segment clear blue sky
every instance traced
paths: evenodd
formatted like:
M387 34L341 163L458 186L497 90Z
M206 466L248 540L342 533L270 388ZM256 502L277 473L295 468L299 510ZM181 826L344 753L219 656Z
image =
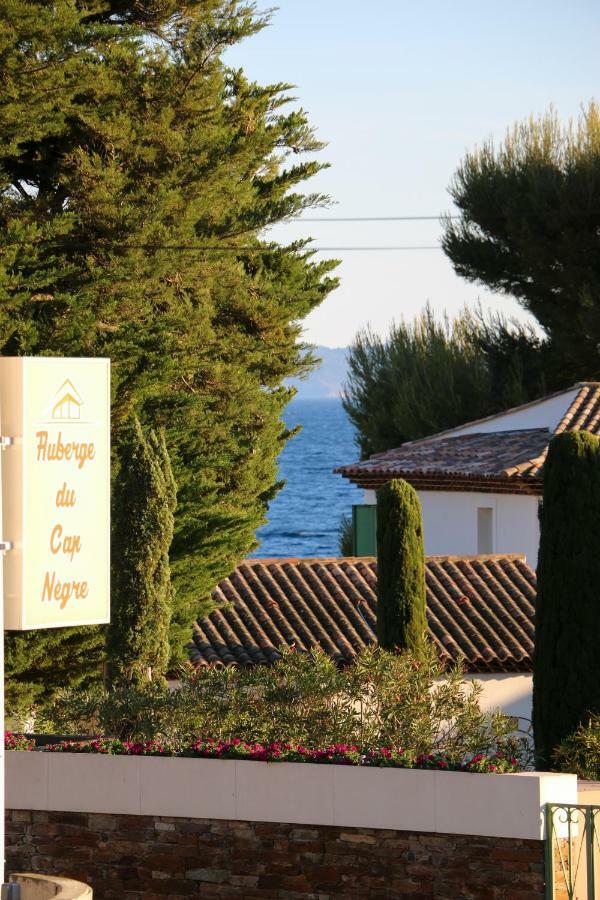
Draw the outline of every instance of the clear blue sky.
M307 184L309 189L328 193L337 205L314 215L351 216L432 215L451 208L446 186L465 151L489 136L500 138L514 121L544 111L553 103L562 119L577 115L581 104L600 97L600 7L595 0L506 0L496 3L467 0L431 0L418 4L397 0L282 0L269 28L228 53L227 60L260 82L286 81L296 85L295 94L328 147L321 155L332 167ZM520 311L516 303L458 279L440 250L403 252L339 253L342 284L306 322L306 339L327 346L345 346L366 323L383 334L393 318L414 315L428 300L436 310L452 312L479 299L510 314ZM274 237L284 240L311 235L320 246L436 243L440 232L437 222L376 224L291 224L274 229Z

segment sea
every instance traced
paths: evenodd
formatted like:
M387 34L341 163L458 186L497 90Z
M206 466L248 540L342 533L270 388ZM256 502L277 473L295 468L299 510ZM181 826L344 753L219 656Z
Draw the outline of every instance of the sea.
M286 484L269 506L267 523L256 532L261 546L250 555L256 558L277 557L318 557L339 555L339 529L343 516L351 517L352 504L361 502L363 492L339 475L332 474L334 467L356 461L360 457L355 441L355 431L338 398L316 399L296 398L287 406L284 416L286 424L290 428L300 425L302 430L288 442L279 457L279 477L285 480Z

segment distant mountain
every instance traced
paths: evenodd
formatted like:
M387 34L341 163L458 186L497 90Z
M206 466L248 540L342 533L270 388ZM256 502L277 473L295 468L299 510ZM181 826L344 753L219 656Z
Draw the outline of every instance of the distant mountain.
M322 360L320 366L312 372L306 380L296 379L291 379L286 383L296 387L298 392L297 397L301 399L322 399L340 396L341 388L346 378L346 364L348 348L331 348L319 346L315 348L315 355Z

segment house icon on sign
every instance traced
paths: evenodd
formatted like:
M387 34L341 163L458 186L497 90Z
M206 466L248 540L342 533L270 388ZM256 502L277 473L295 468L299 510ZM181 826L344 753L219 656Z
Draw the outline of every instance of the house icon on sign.
M68 378L57 392L52 402L52 420L79 420L80 416L80 412L83 401L77 390Z

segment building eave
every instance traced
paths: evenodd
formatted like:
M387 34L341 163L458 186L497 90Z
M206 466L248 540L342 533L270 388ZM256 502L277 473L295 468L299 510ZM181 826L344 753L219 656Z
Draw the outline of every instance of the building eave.
M485 476L480 475L419 473L397 471L393 472L374 472L338 470L339 474L361 488L367 490L376 490L386 483L396 478L405 480L417 490L430 491L440 491L540 495L543 491L543 480L539 478L511 477L495 475Z

